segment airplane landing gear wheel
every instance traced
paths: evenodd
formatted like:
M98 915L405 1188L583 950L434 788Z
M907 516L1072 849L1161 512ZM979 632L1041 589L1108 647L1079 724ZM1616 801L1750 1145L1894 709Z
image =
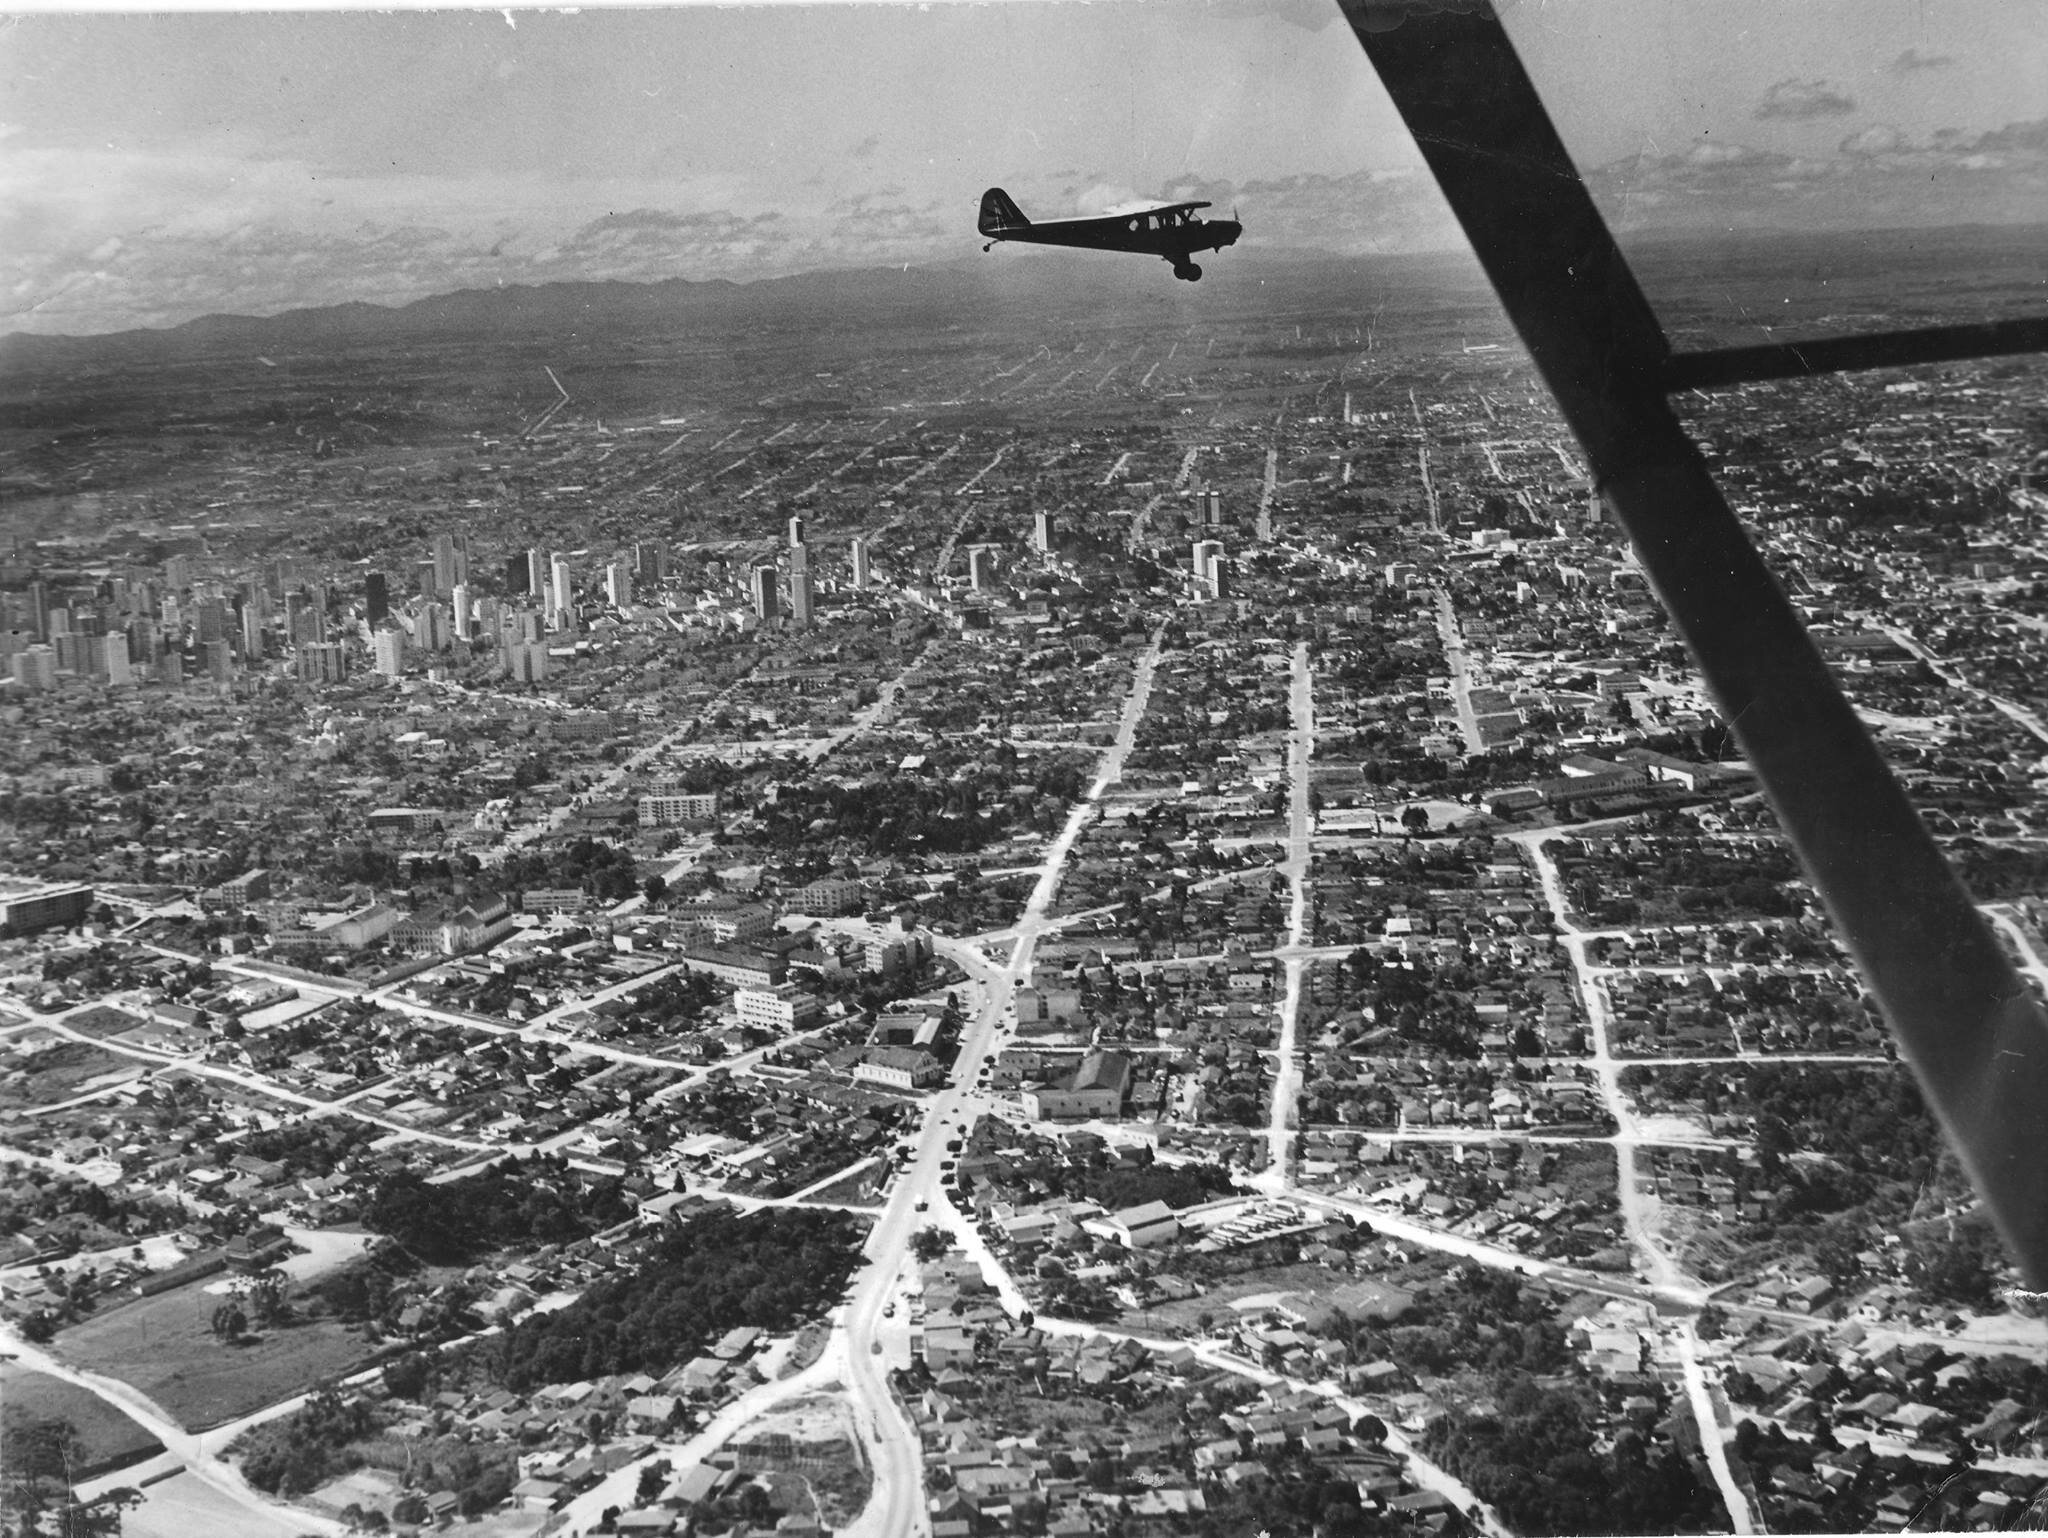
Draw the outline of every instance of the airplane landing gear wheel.
M1202 275L1202 268L1197 264L1189 262L1174 266L1173 272L1176 278L1191 282L1198 281Z

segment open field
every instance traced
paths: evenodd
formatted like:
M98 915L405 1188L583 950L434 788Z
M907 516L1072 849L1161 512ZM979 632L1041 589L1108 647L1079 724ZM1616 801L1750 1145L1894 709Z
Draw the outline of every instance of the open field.
M14 1059L11 1065L27 1071L25 1080L0 1087L0 1107L49 1105L87 1091L96 1079L138 1075L144 1070L131 1058L122 1057L79 1042L59 1041Z
M0 1399L8 1424L31 1420L67 1420L79 1434L84 1460L75 1477L84 1478L134 1463L160 1450L160 1444L134 1421L90 1391L34 1371L0 1363Z
M63 1331L54 1347L65 1358L81 1367L123 1380L151 1398L182 1425L195 1430L218 1425L362 1365L371 1350L362 1339L336 1322L303 1324L268 1332L252 1343L230 1346L212 1335L210 1319L220 1300L195 1284L112 1310Z

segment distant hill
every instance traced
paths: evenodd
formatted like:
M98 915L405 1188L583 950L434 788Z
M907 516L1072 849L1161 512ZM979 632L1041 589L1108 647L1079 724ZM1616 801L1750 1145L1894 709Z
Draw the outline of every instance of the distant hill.
M1163 264L1136 259L1008 252L929 265L821 271L744 283L721 280L561 282L456 291L390 307L358 302L264 316L210 315L173 327L82 336L18 333L0 337L0 372L17 376L44 368L180 362L254 352L317 353L418 340L551 338L653 328L870 327L897 324L928 327L1045 315L1070 319L1196 297L1170 279ZM1280 293L1328 293L1329 284L1355 281L1368 294L1389 284L1471 289L1478 271L1463 256L1343 258L1308 252L1239 253L1212 265L1201 295L1227 309L1270 302Z
M1360 312L1426 310L1445 298L1470 299L1485 283L1468 253L1347 257L1306 250L1242 247L1212 261L1200 286L1176 284L1157 261L1097 254L1009 250L926 265L817 271L744 283L722 280L558 282L450 292L395 306L352 303L262 317L211 315L174 327L82 336L15 333L0 338L0 375L16 383L46 370L196 362L253 354L326 354L428 341L529 342L683 330L711 335L912 326L939 330L1023 321L1120 323L1161 316L1281 316L1356 296ZM2047 227L1981 227L1821 233L1750 231L1724 235L1633 233L1622 241L1646 291L1668 323L1698 339L1751 326L1767 305L1780 328L1805 322L1823 331L2041 310Z

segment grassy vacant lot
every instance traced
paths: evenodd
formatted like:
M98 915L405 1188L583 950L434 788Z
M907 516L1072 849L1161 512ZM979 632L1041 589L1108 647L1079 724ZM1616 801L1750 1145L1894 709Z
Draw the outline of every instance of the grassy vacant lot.
M145 1066L128 1057L119 1056L80 1042L60 1040L12 1060L7 1066L25 1069L30 1077L18 1084L0 1089L0 1106L49 1105L79 1093L89 1081L122 1069L138 1074Z
M61 1332L54 1347L65 1359L132 1384L188 1429L203 1429L230 1420L361 1366L371 1351L360 1337L331 1320L270 1330L251 1344L229 1345L213 1335L210 1318L221 1299L195 1284L110 1310Z
M160 1450L160 1444L141 1427L96 1394L41 1373L11 1365L0 1365L0 1398L8 1424L41 1420L67 1420L79 1435L85 1462L76 1475L82 1477L135 1462Z
M65 1023L82 1034L102 1038L117 1035L144 1023L141 1017L111 1006L99 1005L70 1016Z

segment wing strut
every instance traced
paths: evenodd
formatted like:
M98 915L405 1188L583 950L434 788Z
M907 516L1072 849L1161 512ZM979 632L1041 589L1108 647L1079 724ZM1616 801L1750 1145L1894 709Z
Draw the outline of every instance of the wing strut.
M1670 407L1667 388L1714 377L1713 365L1674 363L1660 326L1580 178L1488 0L1343 0L1346 14L1590 463L1595 479L1751 763L1941 1123L2032 1288L2048 1290L2048 1021L1891 773ZM1742 358L1730 372L1775 362Z

